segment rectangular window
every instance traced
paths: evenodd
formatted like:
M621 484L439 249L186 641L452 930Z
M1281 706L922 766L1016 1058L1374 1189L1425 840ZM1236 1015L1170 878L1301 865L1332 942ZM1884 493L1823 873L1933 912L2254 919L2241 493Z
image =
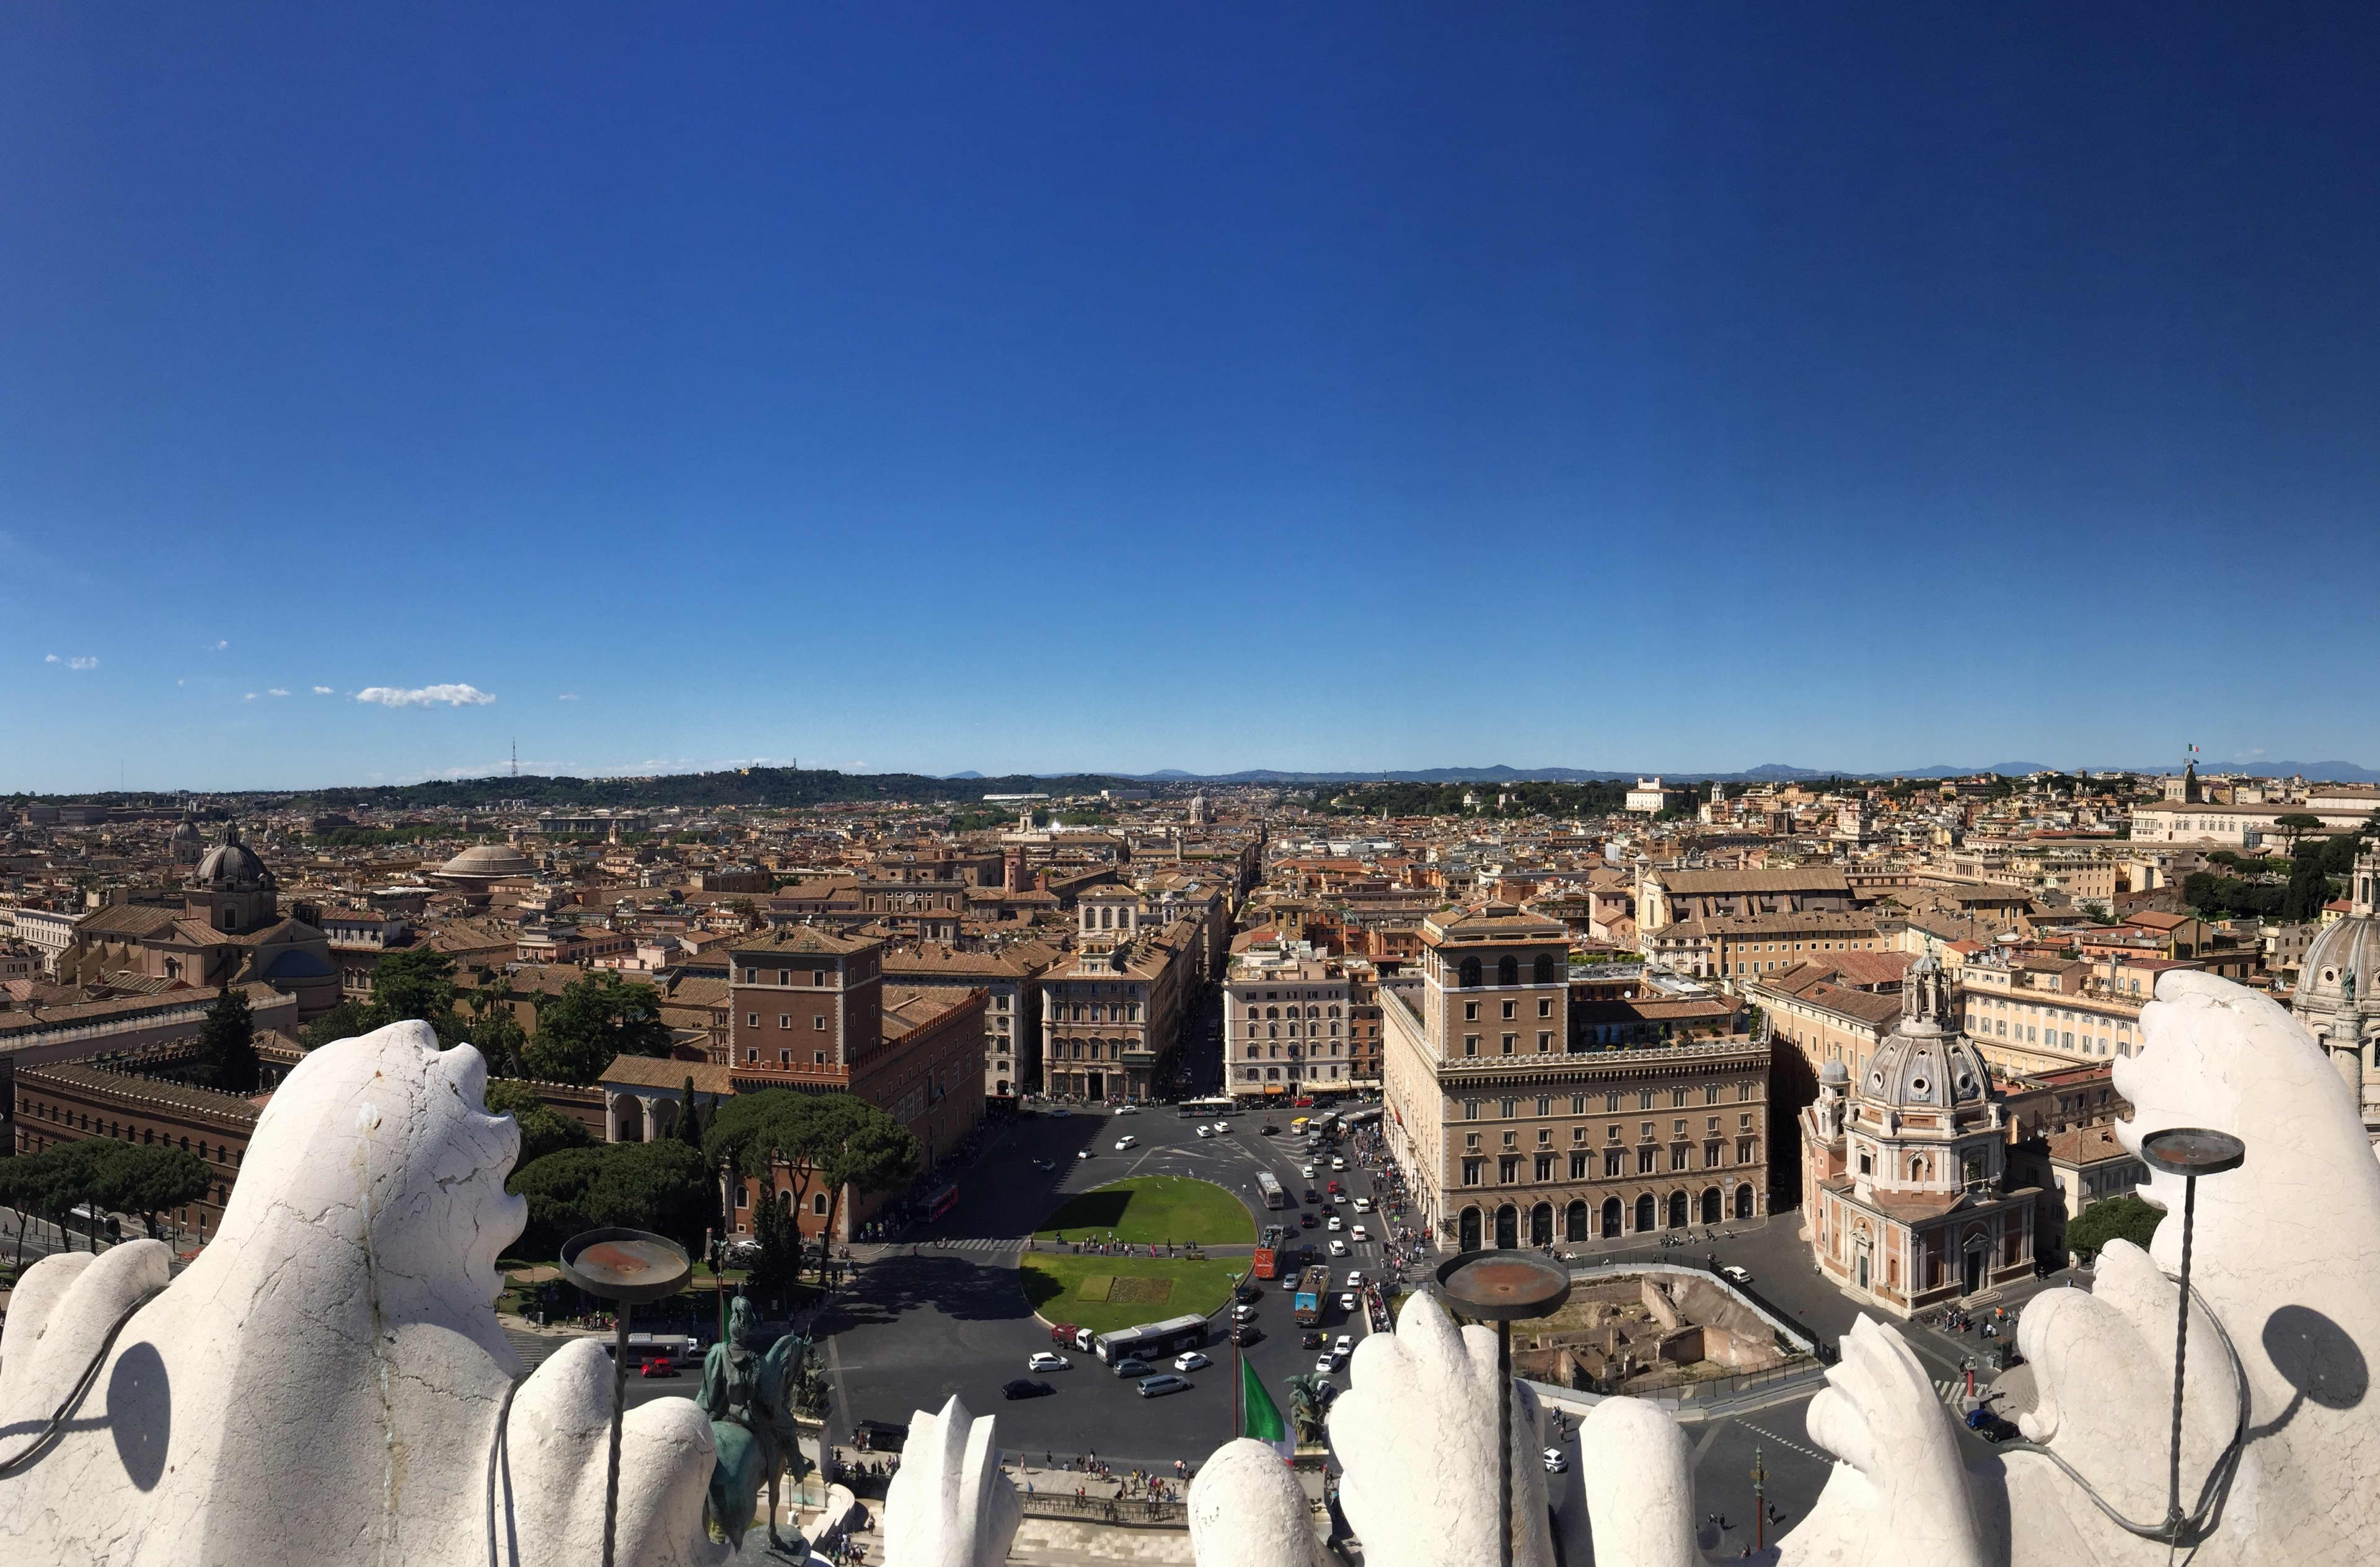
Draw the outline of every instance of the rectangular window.
M780 1065L789 1067L791 1063L791 1049L783 1049L780 1053Z
M1588 1178L1591 1175L1592 1154L1582 1151L1573 1151L1570 1157L1570 1178L1576 1180Z
M1480 1184L1484 1160L1474 1158L1463 1160L1462 1183L1467 1187L1475 1187Z
M1535 1160L1535 1179L1541 1184L1554 1179L1555 1157L1550 1154L1538 1154Z
M1677 1145L1670 1150L1670 1169L1675 1172L1689 1169L1689 1158L1691 1151L1686 1145Z
M1463 1036L1463 1053L1466 1057L1475 1057L1478 1055L1479 1036L1475 1034Z
M1737 1163L1743 1164L1754 1163L1756 1159L1756 1142L1752 1139L1739 1139L1737 1145Z
M1548 1054L1551 1053L1552 1036L1551 1031L1540 1031L1537 1037L1537 1049L1540 1054Z
M1571 1114L1575 1115L1581 1115L1586 1113L1586 1105L1587 1096L1583 1093L1572 1094L1571 1101Z
M1510 1055L1514 1054L1517 1038L1516 1034L1508 1033L1501 1035L1501 1055Z
M1722 1145L1718 1142L1706 1143L1704 1150L1704 1163L1706 1168L1719 1167L1722 1163Z
M1621 1106L1621 1094L1617 1091L1609 1091L1605 1096L1605 1107L1607 1112L1617 1112Z
M1540 1116L1549 1115L1552 1112L1552 1101L1549 1096L1540 1095L1536 1101L1536 1115Z
M1640 1175L1656 1174L1657 1168L1658 1150L1651 1147L1642 1147L1637 1150L1637 1170Z
M747 1027L757 1029L759 1025L759 1014L755 1012L747 1014Z
M778 1026L782 1030L791 1029L791 1015L781 1014Z
M1500 1183L1507 1185L1518 1184L1520 1177L1521 1158L1516 1155L1506 1155L1500 1158Z
M1620 1150L1606 1151L1604 1174L1607 1178L1616 1178L1625 1175L1625 1155Z
M1463 1117L1467 1120L1475 1120L1478 1118L1480 1108L1480 1102L1476 1100L1466 1100L1463 1104Z

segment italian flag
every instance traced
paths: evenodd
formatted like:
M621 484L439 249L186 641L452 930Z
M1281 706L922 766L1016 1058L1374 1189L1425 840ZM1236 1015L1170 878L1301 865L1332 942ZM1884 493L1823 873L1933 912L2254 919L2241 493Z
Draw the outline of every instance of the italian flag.
M1271 1447L1286 1463L1294 1456L1294 1441L1284 1419L1251 1364L1243 1359L1241 1367L1243 1388L1243 1436L1263 1442Z

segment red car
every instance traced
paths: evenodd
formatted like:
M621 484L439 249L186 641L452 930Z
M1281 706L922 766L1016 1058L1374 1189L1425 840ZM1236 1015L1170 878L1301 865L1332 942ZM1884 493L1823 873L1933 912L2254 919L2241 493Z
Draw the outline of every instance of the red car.
M662 1356L647 1358L641 1365L639 1373L642 1378L674 1378L681 1374L674 1358Z

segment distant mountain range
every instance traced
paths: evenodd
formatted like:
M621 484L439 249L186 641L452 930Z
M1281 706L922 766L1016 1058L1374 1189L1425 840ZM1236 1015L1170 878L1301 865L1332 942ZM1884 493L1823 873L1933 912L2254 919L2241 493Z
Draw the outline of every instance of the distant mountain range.
M1223 774L1197 774L1175 768L1112 776L1153 783L1194 783L1310 785L1375 782L1467 783L1630 781L1658 776L1669 781L1767 782L1826 778L1947 777L1995 774L2012 777L2050 771L2122 771L2153 776L2175 770L2170 765L2119 766L2095 763L2080 769L2039 762L2011 761L1976 765L1937 764L1897 769L1817 768L1769 762L1739 771L1670 770L1607 771L1555 766L1519 769L1506 765L1369 771L1305 771L1250 769ZM2337 760L2313 763L2289 761L2204 765L2207 772L2342 782L2380 782L2380 771ZM945 776L954 779L974 779L983 775L971 771Z

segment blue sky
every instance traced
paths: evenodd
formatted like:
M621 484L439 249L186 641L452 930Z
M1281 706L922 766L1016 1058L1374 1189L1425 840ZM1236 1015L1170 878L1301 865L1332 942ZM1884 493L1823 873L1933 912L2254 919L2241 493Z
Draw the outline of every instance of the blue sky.
M2380 573L2379 21L2366 9L2146 6L650 6L167 7L80 3L13 9L0 35L0 789L298 786L497 769L642 772L759 758L875 769L1842 765L2247 757L2380 761Z

